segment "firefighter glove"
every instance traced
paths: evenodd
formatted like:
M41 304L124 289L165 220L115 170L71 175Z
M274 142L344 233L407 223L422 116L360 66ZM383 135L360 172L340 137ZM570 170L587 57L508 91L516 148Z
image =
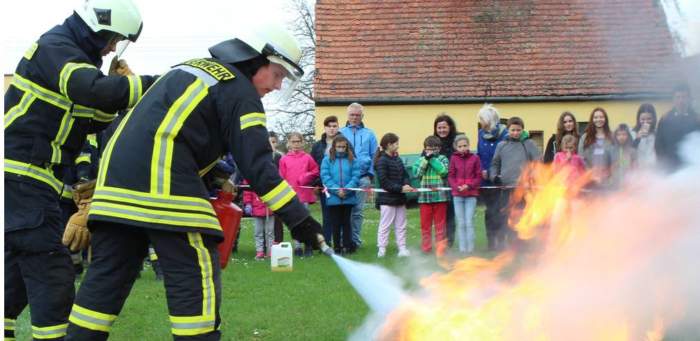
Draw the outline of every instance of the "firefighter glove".
M97 180L91 180L87 181L78 183L73 186L73 199L76 205L80 208L81 205L87 202L90 202L94 193L95 185Z
M64 232L62 240L62 243L74 252L85 249L89 245L90 237L90 233L87 227L87 219L90 206L90 202L87 202L80 205L78 212L74 213L69 219Z

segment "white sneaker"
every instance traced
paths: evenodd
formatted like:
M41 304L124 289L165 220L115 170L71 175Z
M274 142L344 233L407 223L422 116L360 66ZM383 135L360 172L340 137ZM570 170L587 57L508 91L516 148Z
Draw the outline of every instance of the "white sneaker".
M401 248L398 253L398 257L406 257L410 256L410 254L409 250L405 248Z
M382 258L384 257L386 253L386 249L384 248L379 248L377 255L378 258Z

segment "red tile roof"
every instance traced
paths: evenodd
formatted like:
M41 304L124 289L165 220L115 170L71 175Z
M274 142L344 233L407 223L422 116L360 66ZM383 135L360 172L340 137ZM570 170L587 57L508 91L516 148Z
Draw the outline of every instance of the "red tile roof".
M676 77L672 67L681 59L673 47L673 40L667 26L661 5L655 0L415 0L318 0L316 7L316 31L317 35L315 97L318 104L353 101L378 102L474 100L488 94L490 98L572 96L602 96L619 97L667 93Z

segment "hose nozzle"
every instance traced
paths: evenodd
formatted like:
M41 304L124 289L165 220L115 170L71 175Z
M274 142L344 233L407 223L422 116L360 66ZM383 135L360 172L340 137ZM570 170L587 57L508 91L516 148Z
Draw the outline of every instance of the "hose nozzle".
M330 256L334 255L334 253L333 249L326 244L325 238L321 234L317 234L317 239L319 246L321 250L325 255Z

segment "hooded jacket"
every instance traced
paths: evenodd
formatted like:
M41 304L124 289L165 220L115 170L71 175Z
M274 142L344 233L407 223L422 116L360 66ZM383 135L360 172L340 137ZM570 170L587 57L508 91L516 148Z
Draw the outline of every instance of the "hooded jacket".
M541 153L531 139L521 141L520 139L516 140L509 137L504 141L500 142L496 148L489 172L490 180L493 181L496 177L500 177L502 184L506 186L512 186L516 185L524 167L529 162L541 160Z
M507 138L508 132L504 125L500 124L498 126L490 131L486 131L482 129L479 129L478 133L477 154L479 158L482 169L485 170L490 171L491 163L495 153L496 148L499 143ZM482 186L487 186L493 183L489 180L482 180ZM490 179L491 174L489 174Z
M336 158L331 160L329 155L323 158L321 169L321 176L323 184L327 189L328 197L326 201L326 206L349 205L356 205L356 200L355 191L345 191L345 198L339 198L337 188L349 188L358 187L361 170L361 163L357 160L349 161L346 155L340 155L336 154Z
M465 153L454 152L451 157L449 165L448 182L452 190L452 195L462 197L479 196L479 188L481 181L481 164L479 158L475 155L468 151ZM468 185L469 189L460 192L457 188L463 185Z
M319 167L310 155L303 151L290 151L280 159L279 166L279 171L281 176L286 179L298 195L301 202L306 203L313 203L317 200L312 189L302 188L299 186L310 186L319 176Z
M368 175L374 177L375 173L374 172L373 158L377 150L377 140L374 131L365 127L363 123L356 125L352 125L347 122L346 126L340 129L339 133L343 134L349 141L353 148L355 155L360 162L361 160L361 176L366 176Z

